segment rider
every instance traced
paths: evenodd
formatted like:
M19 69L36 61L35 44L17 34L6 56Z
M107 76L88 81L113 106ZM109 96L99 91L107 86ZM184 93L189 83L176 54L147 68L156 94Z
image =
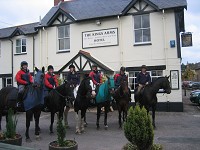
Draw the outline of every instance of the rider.
M101 73L97 70L97 65L93 64L95 65L92 65L92 70L89 74L89 75L92 79L93 83L97 86L97 89L102 83L102 77Z
M136 80L138 85L138 89L137 93L139 93L140 92L142 88L151 83L151 78L148 72L146 72L147 68L146 65L142 65L141 67L141 71L137 76Z
M48 71L45 75L44 82L45 80L45 86L48 90L49 92L53 89L55 89L58 85L58 81L56 75L53 73L54 69L52 65L49 65L47 69Z
M28 63L26 61L22 61L21 64L21 68L17 73L15 78L16 78L17 83L19 91L18 92L18 101L23 101L23 95L25 91L26 86L31 84L33 83L33 79L29 71L28 67Z
M125 67L122 66L120 69L120 73L114 75L115 87L116 90L120 85L122 80L123 81L127 81L128 84L128 77L125 73ZM131 100L131 92L129 87L129 92L130 102Z
M80 84L80 77L76 71L75 68L75 67L73 64L69 66L70 71L69 72L67 76L67 81L71 82L76 86Z

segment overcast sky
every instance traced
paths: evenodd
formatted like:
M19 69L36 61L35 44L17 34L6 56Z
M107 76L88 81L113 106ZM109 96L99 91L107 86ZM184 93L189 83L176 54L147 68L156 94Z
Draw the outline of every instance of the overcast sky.
M39 21L39 16L44 17L45 15L50 9L54 4L54 0L0 0L0 28L5 28L11 26L24 24L28 23L37 22ZM188 4L188 8L185 12L185 22L186 32L192 32L193 36L193 47L183 48L182 49L182 62L185 63L189 62L191 63L200 62L200 10L199 8L200 4L200 0L187 0Z

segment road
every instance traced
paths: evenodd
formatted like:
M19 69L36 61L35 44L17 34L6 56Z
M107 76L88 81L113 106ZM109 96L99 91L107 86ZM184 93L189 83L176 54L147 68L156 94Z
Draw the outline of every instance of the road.
M156 126L154 140L155 143L162 144L165 150L199 150L200 148L200 114L200 110L195 105L190 102L188 97L190 93L187 93L187 97L183 96L184 108L184 112L156 112ZM103 116L101 116L101 129L96 131L95 121L96 123L96 114L95 110L91 110L91 111L87 113L87 118L88 126L85 133L81 135L75 135L75 121L74 117L75 115L72 110L69 114L69 121L70 129L67 129L66 139L74 139L78 142L79 150L119 150L128 142L124 135L123 130L118 128L118 117L116 111L108 113L108 130L104 130L103 125ZM23 146L33 148L37 150L48 150L48 145L51 141L56 140L56 122L55 120L54 129L55 133L50 135L49 133L50 115L49 113L42 113L40 120L41 133L40 135L41 139L36 141L34 134L34 120L31 124L30 131L31 143L27 143L24 136L25 130L25 113L20 113L18 116L18 122L17 131L23 135ZM5 118L3 118L2 128L5 129Z

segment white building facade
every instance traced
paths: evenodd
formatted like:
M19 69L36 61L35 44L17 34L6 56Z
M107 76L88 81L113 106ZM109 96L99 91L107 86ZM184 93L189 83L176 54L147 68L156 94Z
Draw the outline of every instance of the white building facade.
M146 65L153 81L158 77L171 75L172 93L169 95L163 95L163 93L158 93L159 109L170 111L183 111L181 83L181 57L180 32L184 32L184 10L187 6L186 0L179 0L175 2L172 0L162 0L158 1L154 0L87 0L62 1L58 4L59 1L55 1L55 5L40 22L33 23L10 28L0 29L0 88L11 85L16 86L15 75L20 68L20 62L26 60L29 64L30 71L34 72L34 66L40 67L44 66L46 67L50 64L54 66L55 71L64 74L68 71L68 66L73 63L76 67L78 71L82 74L91 70L91 64L96 63L103 72L111 74L118 72L121 66L126 67L126 71L129 77L129 85L133 91L136 84L135 79L140 70L142 65ZM82 54L79 59L78 54Z

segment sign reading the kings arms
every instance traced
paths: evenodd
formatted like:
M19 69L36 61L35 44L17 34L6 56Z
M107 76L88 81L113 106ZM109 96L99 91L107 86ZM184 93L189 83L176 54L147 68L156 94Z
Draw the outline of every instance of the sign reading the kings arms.
M107 46L113 46L118 45L118 29L116 28L111 28L113 29L96 30L94 31L82 32L82 43L83 41L82 45L83 49L86 48L100 47Z

